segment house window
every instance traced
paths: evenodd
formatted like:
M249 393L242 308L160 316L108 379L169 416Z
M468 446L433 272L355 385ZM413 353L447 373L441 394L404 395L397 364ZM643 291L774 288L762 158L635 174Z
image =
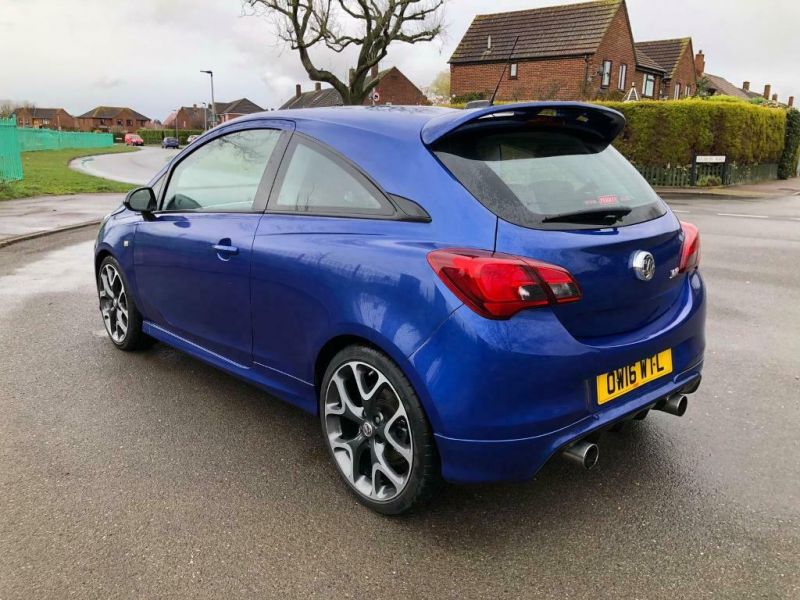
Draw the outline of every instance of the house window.
M488 35L487 38L487 50L491 50L492 48L492 39L491 35Z
M118 119L116 122L117 126L122 126L122 120Z
M618 89L622 90L626 90L627 78L627 65L625 64L620 65L618 84Z
M676 100L680 98L681 88L681 84L677 82L675 83L674 94L674 99L676 99Z
M126 125L128 126L132 126L132 124L133 124L131 119L127 119L126 121Z
M690 85L686 85L685 90L685 97L691 97L692 94Z
M611 78L612 65L612 61L608 60L603 61L601 87L607 88L610 84Z
M650 74L646 74L644 80L643 95L650 98L654 97L655 87L655 77Z
M518 64L513 62L510 66L510 79L514 80L518 78Z

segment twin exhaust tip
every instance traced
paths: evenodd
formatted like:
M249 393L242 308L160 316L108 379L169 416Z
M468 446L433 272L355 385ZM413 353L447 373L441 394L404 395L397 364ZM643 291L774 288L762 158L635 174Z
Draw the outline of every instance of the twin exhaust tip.
M581 440L569 446L563 450L562 454L566 459L579 465L588 470L595 466L599 457L599 449L597 444ZM680 417L684 415L688 406L688 399L686 395L678 393L667 398L653 406L653 409L665 412Z

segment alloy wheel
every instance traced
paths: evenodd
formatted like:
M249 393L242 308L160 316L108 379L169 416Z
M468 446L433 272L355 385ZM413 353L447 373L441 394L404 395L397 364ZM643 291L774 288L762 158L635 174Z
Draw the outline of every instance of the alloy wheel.
M324 420L327 438L337 465L347 481L359 493L370 500L388 501L397 497L406 486L413 466L413 445L409 419L402 401L386 376L373 366L360 361L349 361L338 368L332 377L325 393Z
M128 331L129 319L129 310L126 292L122 278L117 269L111 264L106 264L101 269L99 291L100 308L107 332L114 342L118 344L123 342Z

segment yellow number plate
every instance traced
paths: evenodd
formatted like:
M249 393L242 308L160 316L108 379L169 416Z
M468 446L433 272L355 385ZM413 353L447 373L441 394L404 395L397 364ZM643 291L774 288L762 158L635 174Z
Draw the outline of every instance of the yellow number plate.
M601 375L597 375L597 402L601 405L617 398L649 382L668 374L673 371L671 348L653 356L640 360L632 364Z

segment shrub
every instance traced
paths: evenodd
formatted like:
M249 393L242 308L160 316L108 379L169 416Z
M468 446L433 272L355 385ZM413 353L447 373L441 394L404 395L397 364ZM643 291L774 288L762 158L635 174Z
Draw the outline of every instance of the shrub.
M600 103L624 114L627 120L625 131L615 142L615 146L630 160L640 166L664 166L689 165L697 154L727 155L729 161L742 164L777 163L784 146L786 111L760 107L744 102L719 101L711 99L689 99L678 102L662 102L648 101L625 103L608 102Z
M141 136L145 144L160 144L163 139L167 137L175 137L176 135L174 129L139 129L137 133ZM203 133L203 130L178 130L178 136L179 141L182 145L187 143L187 138L192 135L199 135Z
M699 187L705 187L720 186L722 185L722 181L721 177L714 175L707 175L699 178L696 184Z
M471 101L489 99L487 93L483 92L470 92L463 95L458 96L454 96L451 100L452 104L465 104Z
M796 175L800 158L800 112L796 109L789 109L787 112L785 137L785 144L778 168L778 179L787 179Z

